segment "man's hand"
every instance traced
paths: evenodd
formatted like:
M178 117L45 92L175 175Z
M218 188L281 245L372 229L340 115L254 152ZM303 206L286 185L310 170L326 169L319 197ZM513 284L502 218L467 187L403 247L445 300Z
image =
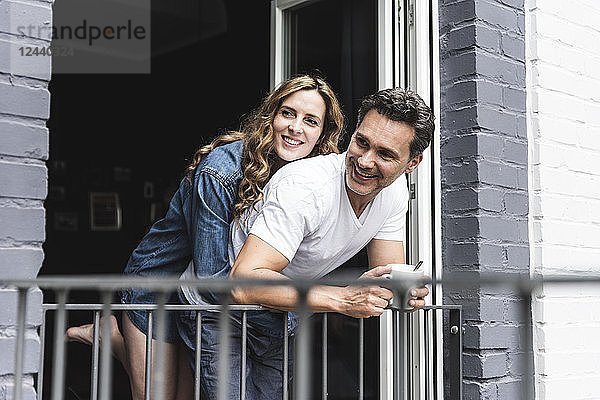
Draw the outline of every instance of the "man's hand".
M348 286L343 289L343 306L342 313L356 318L365 318L373 316L380 316L386 308L393 295L391 291L383 287L375 286ZM412 312L422 309L426 304L424 299L429 293L429 289L424 287L410 289L410 295L417 298L409 300L408 305L413 307ZM387 266L378 266L362 274L359 279L386 279L383 275L391 273L391 267Z
M424 299L429 293L429 289L425 287L419 288L414 288L410 290L410 295L417 298L409 300L408 305L414 308L410 311L415 311L423 308L426 304Z
M346 315L357 318L363 318L381 315L388 304L393 295L391 291L385 288L377 286L348 286L343 289L343 303L341 312ZM382 275L391 273L391 267L385 266L380 266L363 273L359 279L385 279Z

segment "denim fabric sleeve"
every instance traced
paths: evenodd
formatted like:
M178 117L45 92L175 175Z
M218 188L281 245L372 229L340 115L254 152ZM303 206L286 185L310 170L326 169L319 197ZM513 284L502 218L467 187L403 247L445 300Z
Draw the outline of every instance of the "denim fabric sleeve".
M203 168L196 173L195 186L195 193L192 206L192 218L189 227L193 249L193 256L197 277L204 277L214 276L225 277L229 271L228 252L229 228L233 215L232 210L236 200L238 183L236 179L227 179L217 172L209 168Z
M167 212L164 218L154 223L150 230L144 237L133 252L125 269L125 273L146 276L179 276L186 268L192 253L185 226L185 212L190 200L191 184L183 179L178 190L172 198Z

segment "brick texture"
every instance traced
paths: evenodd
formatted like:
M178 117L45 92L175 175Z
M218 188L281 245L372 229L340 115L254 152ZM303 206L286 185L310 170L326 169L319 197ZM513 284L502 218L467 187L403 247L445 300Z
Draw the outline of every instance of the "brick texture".
M529 273L528 186L528 146L526 112L525 17L523 1L464 0L440 5L441 158L443 267L446 272L468 271L474 278L489 272L499 272L512 276ZM475 285L467 290L444 288L444 302L462 304L465 323L464 346L464 399L512 399L533 398L531 393L524 393L521 365L532 358L531 349L524 348L521 339L524 326L529 323L529 315L524 315L519 296L513 288Z
M48 129L44 127L30 125L0 120L0 150L2 154L17 157L22 157L47 160L48 156Z
M30 0L18 1L0 1L0 251L0 279L35 278L43 261L42 244L45 238L45 213L42 203L47 194L47 170L44 161L48 159L48 130L44 125L49 116L50 96L48 86L51 70L51 57L15 57L17 47L29 44L49 43L47 39L34 33L22 35L18 30L19 26L51 26L52 9L51 3ZM17 301L17 291L3 286L0 290L0 374L0 399L11 399L14 391L14 370L16 343ZM35 399L34 379L39 367L40 345L37 329L41 322L41 310L42 296L40 290L33 290L28 294L25 336L23 394L23 399Z
M595 41L600 39L600 4L594 1L576 0L567 3L557 0L527 1L527 17L530 28L526 35L528 76L527 87L530 99L529 143L532 157L530 178L533 192L530 196L532 237L532 270L542 276L559 275L583 275L600 272L600 154L600 49ZM541 399L590 399L599 397L600 369L600 345L596 338L600 336L600 296L597 288L547 286L540 289L533 301L536 375L536 398Z

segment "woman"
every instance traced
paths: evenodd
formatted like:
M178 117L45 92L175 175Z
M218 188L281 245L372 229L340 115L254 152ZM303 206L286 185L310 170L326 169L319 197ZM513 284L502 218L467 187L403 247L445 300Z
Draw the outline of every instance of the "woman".
M133 253L125 270L126 274L141 276L179 276L192 260L192 273L199 277L226 277L230 269L227 250L230 222L240 216L261 197L263 187L276 170L287 163L304 157L338 152L337 145L343 126L343 117L336 97L326 82L317 77L300 76L285 81L266 97L258 109L250 115L240 130L216 138L210 145L200 148L172 200L165 218L155 223ZM123 314L123 336L119 333L115 319L111 321L111 339L115 353L129 374L134 399L142 399L144 394L146 313L141 311L128 311ZM191 392L191 375L184 356L178 354L175 315L170 315L167 330L166 370L168 375L165 380L167 399L186 398ZM153 292L135 289L122 291L122 302L127 304L154 303ZM88 325L70 329L67 333L70 340L91 343L93 326ZM207 294L209 302L219 301L213 294Z

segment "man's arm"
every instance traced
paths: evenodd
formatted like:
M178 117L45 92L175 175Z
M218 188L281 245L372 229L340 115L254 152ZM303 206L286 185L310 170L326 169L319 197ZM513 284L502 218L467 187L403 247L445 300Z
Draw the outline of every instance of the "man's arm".
M308 296L308 304L313 312L337 312L356 317L380 316L392 295L389 290L376 286L363 287L357 286L342 287L324 286L317 286L310 290ZM250 234L246 240L232 268L230 276L237 278L264 279L289 279L280 272L288 265L289 260L267 243L255 235ZM233 290L232 295L236 303L244 304L258 304L286 311L292 311L296 309L298 296L295 289L289 286L272 286L270 287L240 287ZM391 272L391 268L383 267L377 267L362 275L366 278L375 278L383 274Z
M405 264L405 259L404 246L402 241L383 240L379 239L373 239L367 247L369 263L369 268L375 268L390 264ZM429 294L429 290L424 287L420 288L415 288L411 289L411 295L418 298L409 300L409 305L414 307L414 309L419 309L425 307L425 302L424 297Z
M377 266L392 264L405 264L405 255L403 241L384 240L378 239L372 239L367 246L367 250L369 263L369 268L373 268Z

